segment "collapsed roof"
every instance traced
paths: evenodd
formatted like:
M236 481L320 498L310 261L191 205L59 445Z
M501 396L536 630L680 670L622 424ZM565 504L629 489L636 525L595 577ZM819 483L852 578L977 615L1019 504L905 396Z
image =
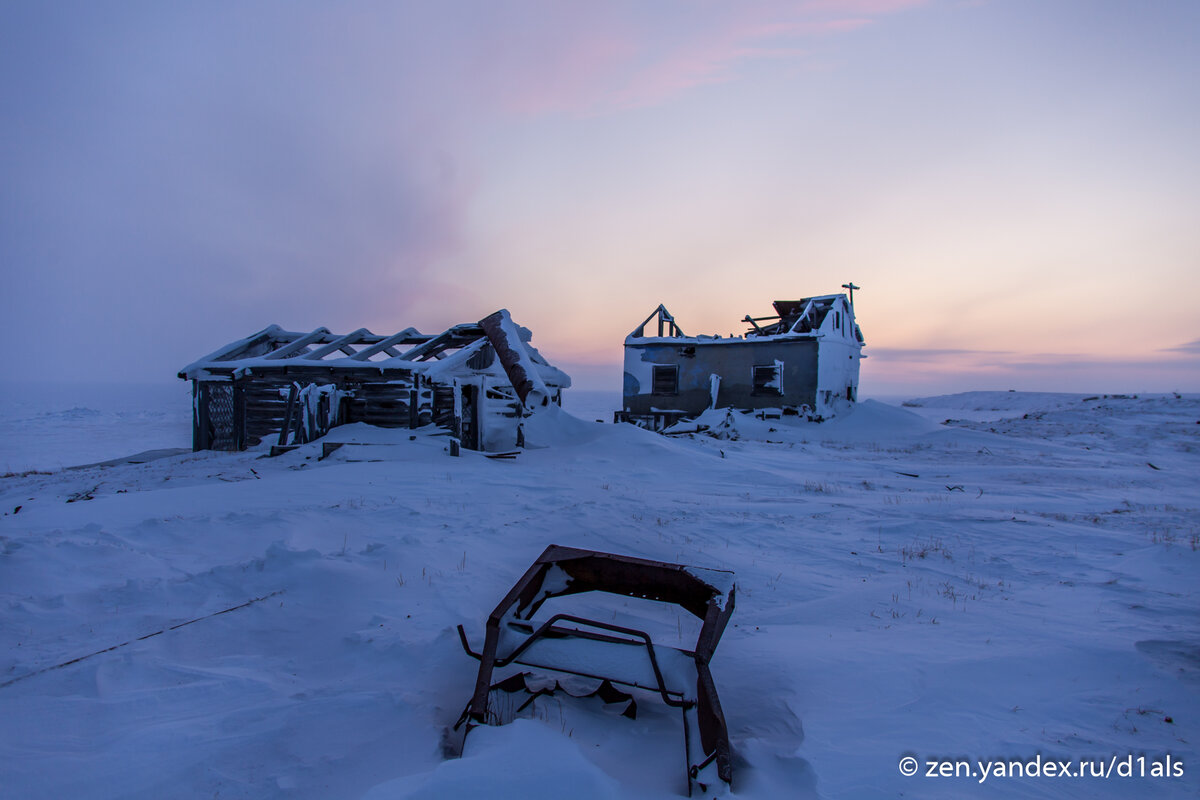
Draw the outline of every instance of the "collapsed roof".
M335 334L323 326L307 333L286 331L276 324L229 344L184 367L177 376L188 380L237 379L270 373L384 375L392 371L419 372L436 381L441 376L449 377L457 368L483 370L492 362L491 354L482 352L490 345L524 402L528 394L545 395L547 385L570 387L570 377L547 362L530 343L532 332L515 324L503 308L478 322L455 325L438 334L423 334L411 327L391 335L376 335L364 327L348 334Z
M840 301L847 308L853 310L843 293L790 300L777 300L773 302L775 315L757 317L745 316L742 321L750 324L751 328L744 333L746 338L785 336L792 337L801 336L816 337L826 317ZM718 336L702 335L690 337L685 334L666 307L660 304L641 324L630 333L627 339L661 338L711 340L722 339ZM647 334L645 328L653 322L657 322L657 336L653 333ZM861 331L854 324L854 336L859 342L863 342Z
M820 328L827 314L831 311L838 300L845 297L840 294L835 294L801 299L796 301L777 300L772 303L776 313L772 316L753 318L748 315L742 320L751 324L752 329L745 334L749 336L774 336L786 334L809 334ZM778 320L766 325L757 324L770 320Z

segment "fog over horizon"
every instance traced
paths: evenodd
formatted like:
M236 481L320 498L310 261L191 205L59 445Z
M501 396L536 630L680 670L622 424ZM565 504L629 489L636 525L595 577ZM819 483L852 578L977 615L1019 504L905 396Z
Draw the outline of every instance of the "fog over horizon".
M6 4L0 11L0 162L1 374L10 381L170 382L179 367L264 327L439 331L507 307L544 355L586 391L620 391L622 339L660 302L692 333L742 333L742 316L768 314L772 300L833 293L850 280L867 348L861 376L863 395L925 395L977 389L1082 392L1200 392L1200 239L1193 220L1200 201L1199 5L1191 2L883 0L761 1L733 6L628 2L582 5L525 0L501 3L104 3Z

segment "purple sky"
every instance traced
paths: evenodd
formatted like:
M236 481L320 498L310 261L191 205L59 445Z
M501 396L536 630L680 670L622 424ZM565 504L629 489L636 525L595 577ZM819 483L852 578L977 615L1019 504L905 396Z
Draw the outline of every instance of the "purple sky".
M6 3L0 6L0 250L4 376L164 381L186 362L274 322L292 329L436 330L507 306L546 356L572 373L579 388L620 390L621 340L661 301L690 333L740 333L742 315L767 313L771 300L834 292L852 278L869 356L862 377L864 395L1006 388L1072 391L1200 391L1200 3L1188 0L817 0L810 2L421 2Z

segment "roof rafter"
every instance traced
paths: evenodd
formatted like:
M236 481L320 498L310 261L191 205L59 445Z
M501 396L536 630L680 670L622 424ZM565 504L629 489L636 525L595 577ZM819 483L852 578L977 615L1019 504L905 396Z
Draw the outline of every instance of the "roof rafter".
M374 335L366 328L361 328L351 333L341 337L303 356L307 360L319 360L332 353L339 350L349 356L353 356L356 352L350 345L363 343L363 338Z
M311 332L279 347L263 357L271 360L287 358L297 354L309 345L323 341L331 333L327 328L319 327Z
M354 354L350 358L356 360L363 361L380 352L385 352L391 357L396 357L400 355L399 351L395 350L393 345L406 343L416 337L423 337L416 328L409 327L398 333L386 338L381 341Z

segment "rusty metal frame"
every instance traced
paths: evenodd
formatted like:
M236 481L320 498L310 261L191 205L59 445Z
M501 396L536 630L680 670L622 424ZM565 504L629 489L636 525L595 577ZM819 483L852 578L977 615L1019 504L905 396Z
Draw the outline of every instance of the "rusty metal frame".
M720 571L690 568L683 565L555 545L548 546L488 616L482 652L472 651L461 624L458 629L463 648L481 663L472 697L456 728L466 721L467 728L488 722L488 702L495 668L521 662L521 655L540 637L571 636L645 647L657 681L657 691L665 704L683 709L685 745L688 750L688 794L700 771L715 761L717 776L728 785L732 780L732 762L727 727L709 664L734 608L736 588L730 579L727 589L704 580L702 573ZM683 652L694 661L697 676L695 702L668 689L659 670L653 642L645 632L559 613L536 627L526 623L548 599L593 591L643 598L677 605L703 621L694 649ZM529 635L508 653L499 653L501 626L506 622ZM694 707L703 759L691 764L688 711ZM587 626L607 633L561 627L559 621ZM611 676L589 675L585 676L623 682ZM557 671L580 674L577 670L554 667ZM553 573L555 577L547 586L547 578Z

